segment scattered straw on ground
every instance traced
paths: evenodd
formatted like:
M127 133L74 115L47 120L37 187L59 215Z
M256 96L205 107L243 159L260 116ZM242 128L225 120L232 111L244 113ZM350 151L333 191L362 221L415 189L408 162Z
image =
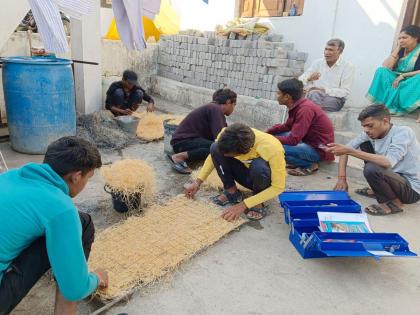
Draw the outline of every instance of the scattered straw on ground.
M171 123L175 124L179 124L184 117L183 116L167 114L158 115L154 113L145 113L147 114L139 113L135 113L135 116L141 118L137 130L137 136L141 139L148 141L154 141L162 139L164 135L164 129L163 124L164 120L171 120Z
M113 299L123 295L138 285L146 285L155 281L170 271L175 269L182 262L190 258L203 249L213 244L225 235L245 222L242 218L234 223L229 223L220 217L221 209L199 201L189 200L182 196L177 196L164 205L155 205L147 209L143 217L130 217L122 223L107 229L98 234L92 248L89 263L91 269L103 268L109 272L109 287L105 290L98 292L99 297L104 300Z
M81 115L77 118L77 135L95 144L98 148L105 149L122 149L126 147L130 144L139 141L133 136L128 134L121 129L111 113L108 111L98 111L91 114Z
M155 190L155 182L156 184L154 169L147 163L141 160L125 159L116 162L109 166L105 166L101 168L101 174L109 188L113 191L121 195L123 200L127 202L130 209L130 203L131 197L136 194L140 194L142 203L143 205L148 203L152 200Z
M202 183L201 188L208 191L219 191L223 190L223 184L218 175L216 171L217 170L213 170L205 181ZM194 170L191 174L191 179L193 180L197 179L199 174L202 168L198 168L200 169ZM250 190L237 183L236 183L238 189L244 192L246 192L250 191Z

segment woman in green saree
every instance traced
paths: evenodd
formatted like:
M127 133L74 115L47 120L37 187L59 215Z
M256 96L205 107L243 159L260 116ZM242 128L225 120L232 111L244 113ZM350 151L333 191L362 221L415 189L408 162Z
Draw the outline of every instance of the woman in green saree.
M383 66L377 69L367 95L368 99L375 103L382 103L386 105L391 113L398 115L403 115L413 111L420 107L420 27L412 25L402 29L399 35L397 46L388 58L384 61ZM420 123L420 114L417 120Z

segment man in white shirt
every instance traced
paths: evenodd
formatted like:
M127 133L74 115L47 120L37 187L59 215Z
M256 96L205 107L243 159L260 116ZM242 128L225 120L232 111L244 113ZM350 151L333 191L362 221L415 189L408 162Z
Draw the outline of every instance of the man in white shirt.
M306 93L306 97L320 106L323 110L332 112L341 110L346 100L349 95L354 75L354 68L352 64L342 59L341 55L345 46L344 42L340 39L332 39L327 42L324 52L324 57L314 61L307 71L299 77L305 87Z

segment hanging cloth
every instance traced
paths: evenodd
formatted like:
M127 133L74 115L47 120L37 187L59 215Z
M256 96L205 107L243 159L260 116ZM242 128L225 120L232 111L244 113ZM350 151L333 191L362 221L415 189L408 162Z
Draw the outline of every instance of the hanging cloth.
M146 48L146 41L144 37L144 28L142 18L143 15L153 20L155 15L159 12L160 6L160 0L113 0L112 6L119 35L124 46L131 50L141 50Z
M91 10L93 6L93 0L28 0L30 6L41 38L45 48L48 52L59 53L63 53L69 50L68 44L60 13L61 11L67 14L71 17L80 20L82 16L88 14Z

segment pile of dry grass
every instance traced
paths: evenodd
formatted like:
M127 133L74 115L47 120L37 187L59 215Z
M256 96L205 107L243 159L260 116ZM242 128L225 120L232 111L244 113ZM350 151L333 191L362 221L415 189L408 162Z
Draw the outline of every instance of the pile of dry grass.
M137 135L140 139L148 141L154 141L158 140L163 139L164 133L164 129L163 124L164 120L169 120L173 124L179 124L184 117L183 116L168 114L157 115L156 113L145 113L143 112L137 113L132 114L141 119L140 120L137 130Z
M114 192L121 196L123 201L125 201L128 205L130 210L134 210L131 202L133 196L140 195L141 197L141 205L145 205L151 201L154 195L156 179L153 167L141 160L125 159L116 162L109 166L105 166L101 168L101 174L104 179L107 186Z
M223 189L223 184L215 169L213 169L213 170L205 181L202 183L201 188L208 191L222 191ZM193 180L197 179L201 171L201 167L200 169L194 170L191 174L191 179ZM244 192L249 192L250 190L237 183L236 183L238 189Z
M98 296L104 300L113 299L123 295L136 286L140 285L144 286L155 281L170 271L178 267L180 263L190 258L205 248L213 244L229 232L237 228L245 222L242 218L231 224L220 217L220 208L201 202L187 199L181 195L172 199L164 205L155 205L147 209L143 217L130 217L125 221L103 231L96 237L89 260L90 269L103 268L109 272L109 287L105 290L97 291Z

